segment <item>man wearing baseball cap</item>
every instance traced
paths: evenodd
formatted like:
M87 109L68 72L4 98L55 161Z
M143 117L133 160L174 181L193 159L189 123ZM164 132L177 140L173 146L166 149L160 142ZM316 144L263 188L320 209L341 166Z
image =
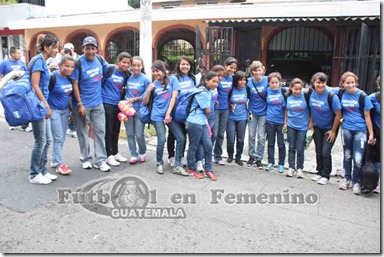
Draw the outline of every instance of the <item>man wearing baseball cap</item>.
M89 120L93 128L93 136L95 147L94 146L96 159L93 164L94 168L99 169L104 172L110 171L110 167L106 163L107 157L105 143L105 113L102 100L102 85L103 71L109 70L109 65L102 56L97 56L98 46L97 40L93 36L88 36L83 41L82 49L84 54L79 57L77 61L80 65L75 65L74 71L70 77L72 81L75 103L73 103L73 110L80 149L80 158L83 169L92 169L92 158L90 154L88 127L87 121Z

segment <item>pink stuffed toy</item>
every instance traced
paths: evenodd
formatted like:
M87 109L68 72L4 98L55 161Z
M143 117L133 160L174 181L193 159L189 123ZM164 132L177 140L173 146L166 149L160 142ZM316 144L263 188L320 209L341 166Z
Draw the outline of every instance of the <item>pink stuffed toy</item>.
M136 112L136 110L131 106L133 105L127 102L129 101L123 100L119 102L118 106L121 112L118 115L118 119L121 121L125 121L134 116Z

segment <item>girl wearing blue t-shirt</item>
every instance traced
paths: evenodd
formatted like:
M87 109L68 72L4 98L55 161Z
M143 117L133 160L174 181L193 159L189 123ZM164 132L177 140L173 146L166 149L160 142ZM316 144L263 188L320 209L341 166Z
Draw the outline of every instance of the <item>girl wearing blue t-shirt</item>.
M289 145L289 152L288 156L289 168L286 174L288 177L292 177L294 172L297 171L296 178L303 178L304 153L304 149L306 142L306 135L308 127L312 129L313 125L310 117L310 113L304 93L302 91L304 84L301 79L295 78L290 83L288 95L286 99L286 104L283 130L287 132L288 141ZM296 153L297 155L297 162L295 166Z
M130 152L131 155L129 163L134 165L138 160L141 164L146 161L146 146L144 134L144 128L145 124L141 121L139 109L140 109L140 99L148 87L150 83L150 79L145 75L144 68L143 59L138 56L133 56L131 65L132 73L128 79L126 87L126 92L125 99L133 106L136 111L135 116L130 118L124 122L127 134L127 139ZM137 153L136 140L139 150Z
M313 92L311 93L309 101L314 127L313 139L315 144L316 158L316 165L317 174L311 179L321 185L324 185L328 183L332 169L332 159L331 152L338 133L341 116L341 106L339 98L335 93L334 95L331 89L327 87L328 76L321 72L319 72L313 75L311 82L314 88ZM332 95L331 106L329 104L330 93Z
M268 82L269 86L266 92L267 111L266 116L266 129L268 144L268 160L269 164L266 168L268 171L273 169L275 162L274 156L275 152L275 141L277 136L279 158L278 165L278 172L284 172L284 165L286 152L283 135L284 116L285 110L285 104L283 91L286 91L280 87L282 77L279 72L274 72L268 75Z
M55 168L57 173L63 175L69 174L71 171L64 162L62 151L66 135L66 129L68 124L69 112L68 106L70 101L70 96L72 93L72 85L69 77L72 73L74 69L75 61L71 56L63 56L59 64L59 70L54 71L52 76L56 76L56 82L52 89L50 87L48 102L52 110L51 121L51 130L53 138L53 150L51 166Z
M180 89L179 95L187 94L189 90L196 88L196 80L192 70L192 62L189 58L184 56L180 58L176 64L176 73L175 75L179 81ZM167 143L168 157L170 165L174 167L175 161L175 137L171 131L168 132ZM187 131L185 127L185 122L179 124L184 135L185 141L186 139ZM182 154L182 165L186 164L186 161L184 159L185 143Z
M51 142L51 126L50 124L51 110L47 100L49 92L48 85L49 87L50 73L45 61L50 57L55 57L58 52L58 39L50 34L40 34L37 39L37 45L36 47L39 54L32 58L30 62L35 62L30 72L31 80L31 84L38 98L45 104L47 111L46 117L38 121L32 122L32 125L35 142L33 148L31 157L30 168L29 182L35 184L48 184L57 178L57 176L49 173L46 166L48 157L48 149Z
M233 75L237 68L238 62L234 57L228 57L224 63L225 72L223 77L219 83L217 90L218 90L218 104L215 108L215 125L213 131L213 137L215 138L214 155L215 162L220 165L224 165L224 162L222 160L222 146L224 138L224 134L227 128L228 118L229 114L228 95L232 87L233 79Z
M213 181L218 180L212 169L212 144L209 131L209 125L207 120L210 114L210 102L211 96L209 90L214 90L219 83L218 74L215 72L209 71L203 79L203 92L196 94L192 103L191 108L193 110L197 110L190 113L187 119L188 124L187 127L189 140L189 144L187 156L189 172L192 176L199 179L204 177L203 171L196 169L198 168L195 162L198 149L202 145L204 150L205 164L206 175Z
M127 158L121 156L118 150L118 141L121 124L120 120L118 118L118 114L120 111L118 104L122 98L122 92L126 82L129 74L129 70L131 63L131 58L130 54L126 52L121 52L118 56L116 60L116 64L113 71L112 75L106 80L102 86L102 96L103 104L105 112L105 144L107 156L107 164L112 166L116 166L120 165L120 162L127 162Z
M236 153L235 160L236 164L242 166L243 164L241 157L243 152L245 132L246 127L247 123L247 112L248 90L246 86L247 78L245 72L241 71L237 71L233 78L233 87L230 92L228 98L230 109L229 113L229 117L227 129L227 147L228 157L227 162L230 163L233 161L235 139L236 137Z
M342 190L347 190L352 185L354 195L355 194L361 194L360 179L361 170L364 164L364 156L368 137L368 144L373 144L374 140L374 136L372 123L370 115L370 111L373 107L369 97L364 97L364 116L360 110L359 99L363 91L357 88L358 84L358 78L353 72L345 72L341 78L341 82L345 90L342 95L341 100L342 111L344 119L342 125L342 139L344 151L344 157L343 166L345 174L345 180L338 186ZM353 177L352 174L352 159L353 161ZM367 128L368 130L368 136L367 133Z
M182 168L181 164L182 152L184 147L185 141L184 135L180 126L178 123L172 120L171 113L175 104L180 89L178 81L176 77L172 75L168 77L164 63L157 59L152 65L152 74L154 82L149 85L142 100L144 106L149 103L150 95L153 94L153 101L151 115L151 121L153 122L157 135L156 164L156 170L158 174L163 174L163 154L166 137L165 124L170 129L175 136L177 142L176 151L175 166L173 170L173 173L185 176L190 175Z

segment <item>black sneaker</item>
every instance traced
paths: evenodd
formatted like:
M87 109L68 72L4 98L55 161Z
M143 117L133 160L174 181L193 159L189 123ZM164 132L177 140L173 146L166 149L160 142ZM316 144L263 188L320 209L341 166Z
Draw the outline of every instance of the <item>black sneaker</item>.
M236 160L235 163L241 166L243 166L243 161L241 160Z
M227 162L228 163L232 163L233 159L234 158L228 157Z
M252 167L253 163L254 165L255 159L254 157L250 157L247 163L248 167Z
M257 162L256 160L256 165L258 168L258 169L262 170L264 167L260 160L258 160Z

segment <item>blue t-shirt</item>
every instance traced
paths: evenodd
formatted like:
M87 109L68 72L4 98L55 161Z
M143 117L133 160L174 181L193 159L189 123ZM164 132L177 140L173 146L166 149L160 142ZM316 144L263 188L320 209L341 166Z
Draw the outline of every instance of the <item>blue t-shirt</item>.
M234 87L232 90L232 94L229 100L230 103L235 104L236 104L234 112L232 112L231 108L229 111L229 119L232 120L239 121L243 121L247 119L247 108L246 106L248 98L247 92L247 88L243 87L242 89L238 89Z
M333 125L334 117L334 112L340 110L341 110L341 105L338 97L335 93L332 98L332 111L330 108L328 101L328 95L331 90L332 89L326 88L324 93L320 95L314 90L311 95L309 100L311 111L313 121L315 126L322 129L331 129Z
M157 81L154 81L155 87L152 92L153 92L154 96L153 101L153 105L151 113L151 120L154 121L164 121L165 116L169 106L173 91L180 91L180 89L178 81L176 77L172 75L170 76L169 77L169 81L167 85L167 90L164 90L162 85Z
M82 67L81 81L79 81L80 98L84 106L89 108L94 107L99 105L103 103L102 96L102 87L103 69L105 73L108 71L109 67L108 63L102 58L103 62L103 66L95 56L92 60L87 60L84 55L83 55L78 58ZM70 77L73 80L79 80L79 69L75 66L74 71Z
M58 110L64 110L68 108L69 100L70 102L70 96L72 92L72 85L70 80L66 77L62 77L58 72L59 71L54 71L53 73L56 78L56 83L53 88L49 93L48 103L51 109Z
M248 78L247 82L247 86L250 90L250 99L248 104L249 108L249 111L256 115L263 116L265 116L267 111L267 104L265 100L266 91L269 86L268 83L268 78L267 76L263 76L262 80L260 82L256 82L252 77ZM255 88L256 87L258 91L263 98L260 98L260 97Z
M287 112L287 125L292 128L298 130L307 130L308 128L309 118L310 118L308 106L305 98L303 93L301 93L300 96L295 96L291 93L287 98L286 107L288 111Z
M218 101L218 93L217 88L213 90L210 90L211 96L211 102L210 106L211 110L210 117L209 115L210 118L214 116L214 113L215 109L216 101Z
M218 92L218 98L219 104L216 108L216 109L221 110L227 109L228 107L228 96L229 92L232 88L233 80L233 76L231 75L228 77L223 76L222 80L219 83L217 88Z
M19 70L27 71L26 65L20 60L15 60L15 61L8 59L0 63L0 75L6 76L9 72Z
M49 90L50 73L45 60L43 58L41 54L40 54L33 57L30 62L32 62L36 59L37 59L33 66L31 70L31 76L32 78L32 73L39 71L41 72L40 77L39 86L46 100L47 98L48 100Z
M196 88L196 84L194 80L187 75L185 75L183 76L178 78L179 83L180 87L180 94L184 94L189 92L188 91L191 89L195 89Z
M266 116L266 120L272 122L280 124L284 124L284 115L285 103L284 98L281 87L274 91L269 87L268 86L266 93L267 111Z
M200 125L205 125L206 123L206 115L204 109L210 107L211 95L209 91L205 88L204 87L204 91L195 95L191 105L191 110L194 110L197 106L198 105L199 106L196 110L191 112L187 118L187 122L189 122Z
M128 99L137 97L141 97L146 90L151 81L150 80L145 74L142 73L136 77L133 73L128 79L126 93L126 94L125 98ZM135 101L134 103L133 101L133 106L136 111L138 111L140 107L140 103L139 101Z
M380 104L379 100L381 100L376 98L376 93L373 93L369 96L374 109L375 109L374 121L378 128L380 128L381 123L380 120Z
M125 81L127 77L126 73L122 71L118 71L116 67L115 66L112 74L105 82L103 87L102 88L102 99L103 103L114 105L118 105L118 104L121 100L121 95L120 91L123 86Z
M367 128L365 120L362 116L359 106L359 96L363 91L359 89L354 93L352 95L345 90L342 96L341 103L344 120L343 121L342 128L344 129L356 131L363 130L367 130ZM364 112L373 108L371 101L369 97L365 97L364 104Z

